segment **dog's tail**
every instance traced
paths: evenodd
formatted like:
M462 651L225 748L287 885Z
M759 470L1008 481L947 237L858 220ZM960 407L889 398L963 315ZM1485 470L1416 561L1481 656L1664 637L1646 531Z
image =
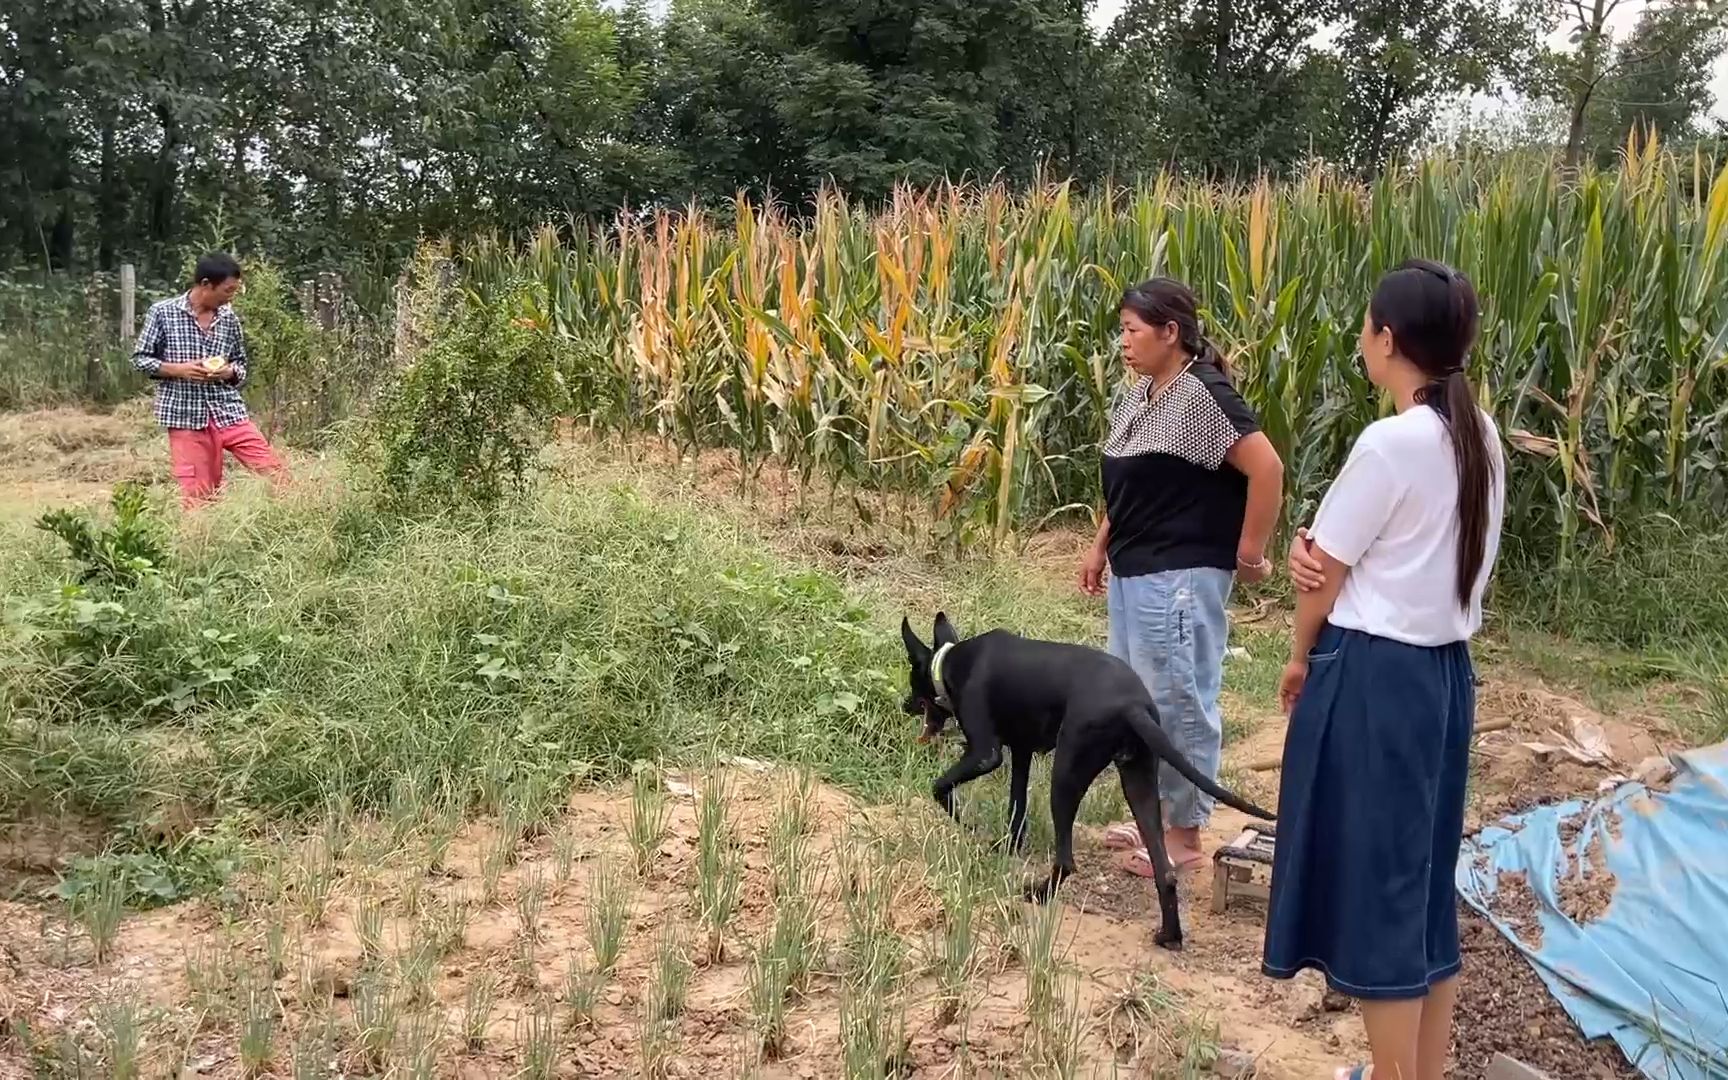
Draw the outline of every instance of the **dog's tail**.
M1177 748L1159 723L1155 712L1150 708L1132 710L1131 724L1156 756L1172 765L1175 770L1199 789L1225 805L1260 819L1270 821L1275 820L1275 815L1223 787L1202 772Z

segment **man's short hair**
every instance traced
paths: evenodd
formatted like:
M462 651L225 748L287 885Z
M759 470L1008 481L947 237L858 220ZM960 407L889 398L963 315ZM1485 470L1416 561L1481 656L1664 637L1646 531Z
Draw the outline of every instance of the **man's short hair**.
M208 252L198 259L194 270L193 284L209 283L217 286L231 279L242 277L241 266L234 257L224 252Z

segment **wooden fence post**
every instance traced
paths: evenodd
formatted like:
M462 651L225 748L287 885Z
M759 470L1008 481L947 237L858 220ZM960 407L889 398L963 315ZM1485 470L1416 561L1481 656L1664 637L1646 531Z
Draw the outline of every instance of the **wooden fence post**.
M119 275L120 302L119 333L123 345L129 345L136 333L136 274L134 264L125 263L120 266Z

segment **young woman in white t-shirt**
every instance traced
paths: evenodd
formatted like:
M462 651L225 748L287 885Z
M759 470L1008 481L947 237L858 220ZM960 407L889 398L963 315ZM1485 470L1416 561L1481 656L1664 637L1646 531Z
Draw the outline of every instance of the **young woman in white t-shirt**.
M1474 676L1467 644L1481 624L1482 596L1498 551L1504 492L1504 461L1496 428L1479 406L1464 369L1479 321L1476 293L1466 277L1436 262L1406 261L1379 281L1365 317L1359 341L1368 377L1395 402L1397 413L1366 428L1322 503L1311 532L1301 533L1289 562L1299 590L1291 654L1278 691L1290 720L1284 752L1277 839L1263 968L1273 978L1317 968L1335 990L1360 1000L1373 1063L1339 1071L1339 1080L1438 1080L1445 1075L1460 964L1454 873L1462 836L1474 705Z

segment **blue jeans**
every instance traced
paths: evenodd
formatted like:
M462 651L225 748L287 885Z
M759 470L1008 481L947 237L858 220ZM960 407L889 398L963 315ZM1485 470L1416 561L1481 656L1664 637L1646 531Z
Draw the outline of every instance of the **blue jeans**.
M1227 605L1235 575L1211 567L1122 578L1112 575L1108 583L1109 652L1127 661L1145 683L1157 708L1162 726L1175 745L1202 773L1216 779L1221 761L1222 721L1219 700L1228 635ZM1160 788L1168 809L1167 826L1175 828L1200 827L1208 821L1214 802L1166 764L1161 769Z

